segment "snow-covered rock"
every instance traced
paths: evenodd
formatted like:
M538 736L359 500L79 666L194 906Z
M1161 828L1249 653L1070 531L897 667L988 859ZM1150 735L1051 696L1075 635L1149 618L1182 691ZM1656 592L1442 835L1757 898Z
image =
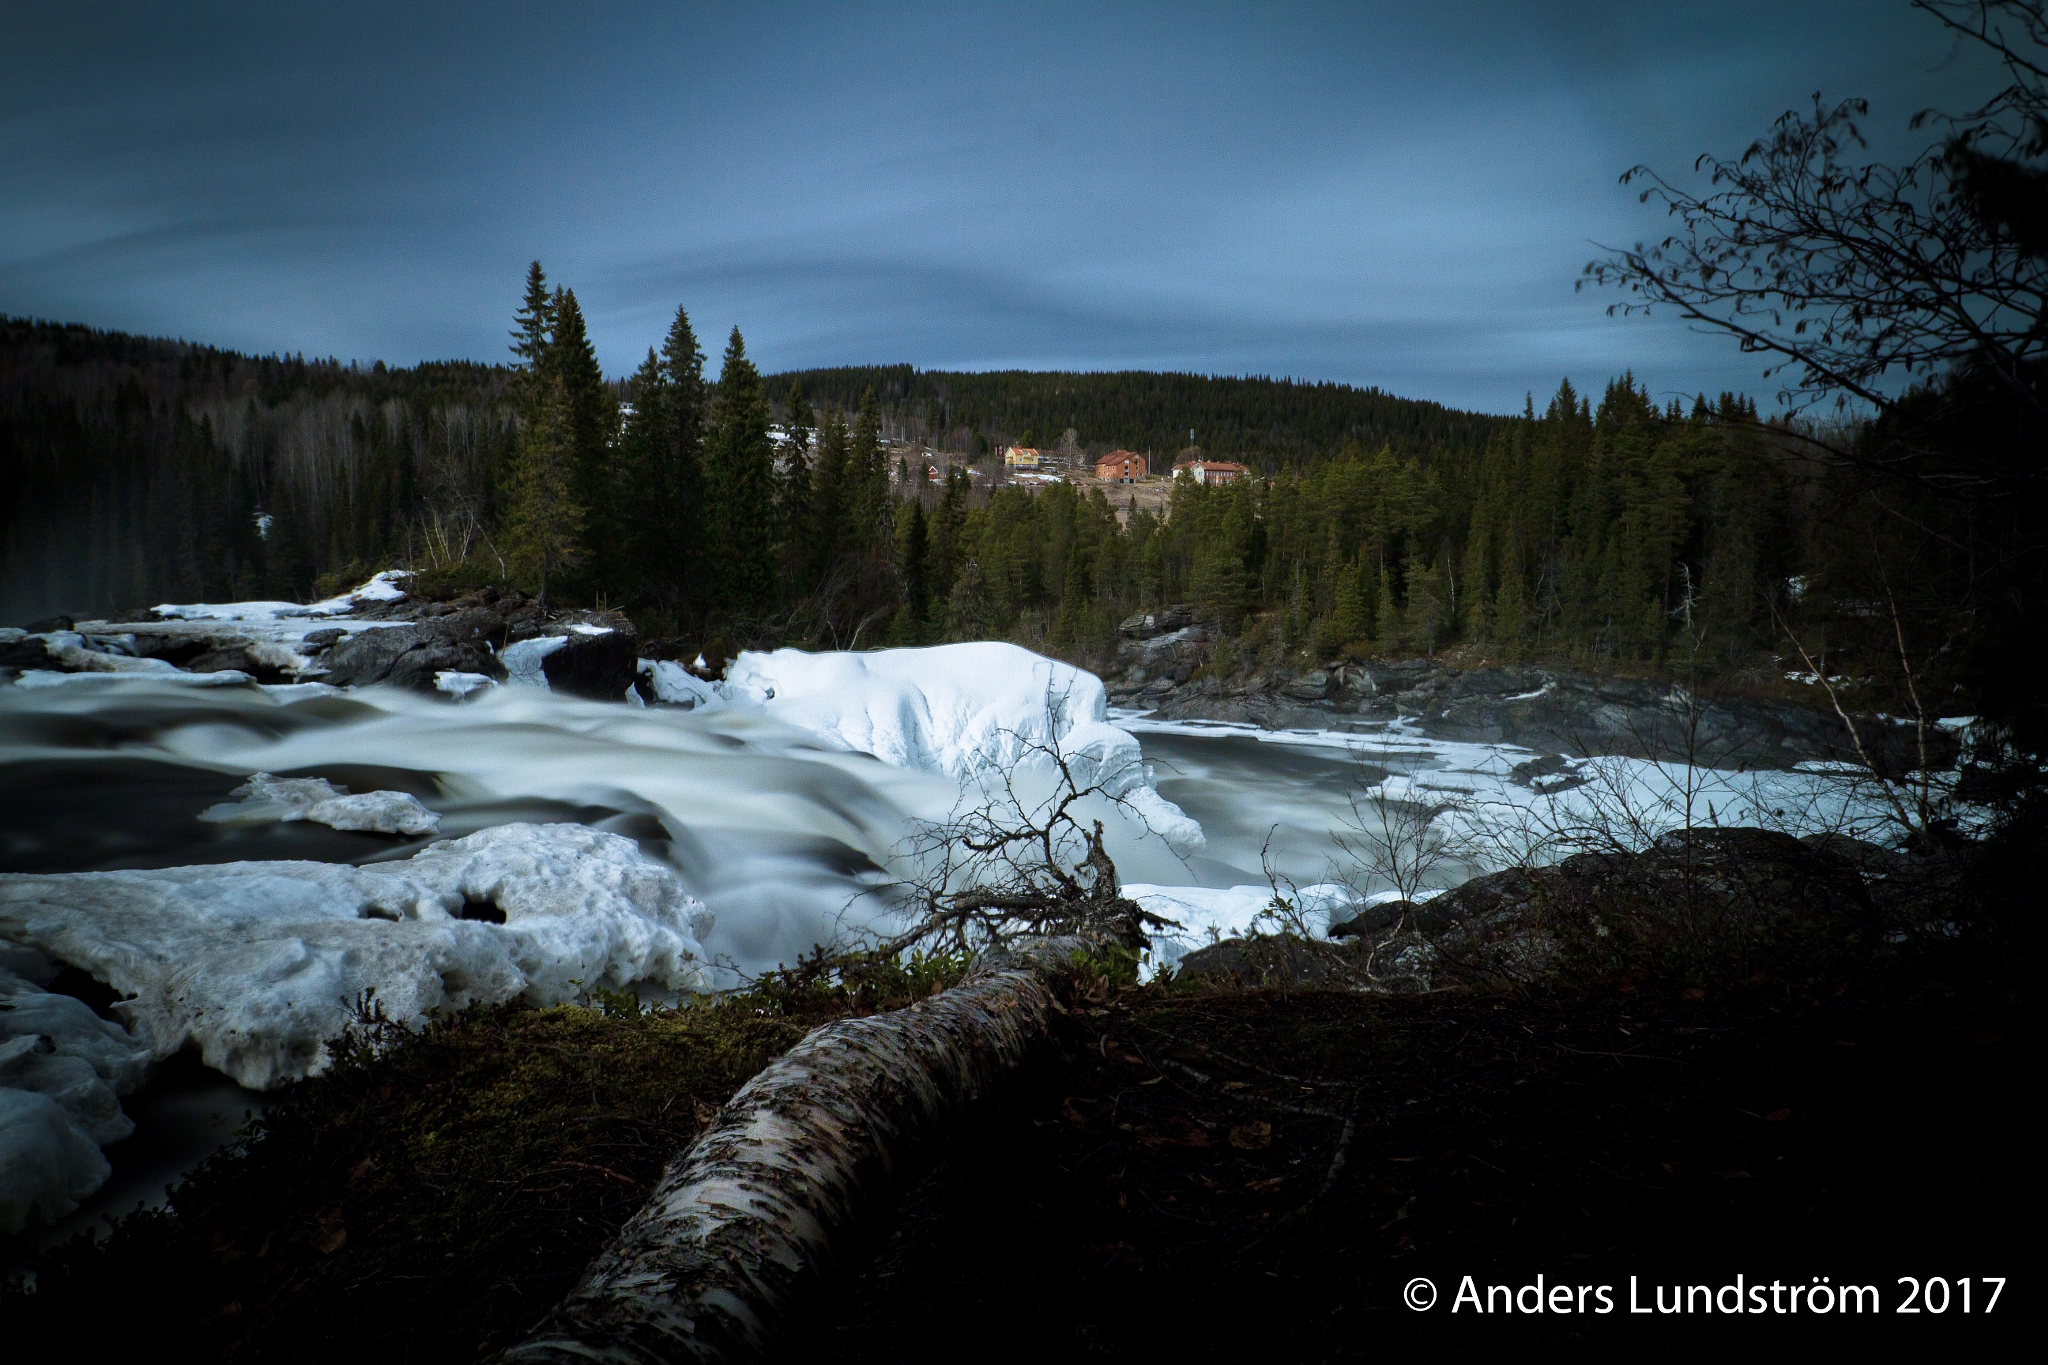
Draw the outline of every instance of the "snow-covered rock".
M650 980L671 991L705 985L701 939L710 919L673 870L648 858L627 838L578 826L511 824L432 846L407 860L352 867L303 862L251 862L157 870L0 876L0 936L85 969L132 998L115 1006L159 1059L195 1042L205 1062L247 1086L263 1088L324 1069L327 1046L367 991L393 1019L411 1022L428 1010L524 999L537 1005L577 1000L589 989Z
M815 654L792 649L742 653L729 668L720 692L732 704L757 706L774 718L895 766L933 771L966 780L1019 769L1052 769L1055 754L1066 761L1082 786L1100 783L1107 795L1124 799L1175 851L1184 855L1203 847L1201 827L1152 789L1136 737L1107 721L1106 694L1100 678L1072 666L1006 643L978 642L913 649Z
M199 819L215 823L244 824L302 821L316 822L340 830L422 835L437 831L441 818L409 793L386 790L352 795L320 778L280 779L266 773L257 773L229 794L243 797L242 801L217 804L201 813Z
M349 592L311 604L276 601L253 601L219 604L163 604L153 608L153 614L165 620L265 622L291 618L340 616L349 614L363 603L395 601L406 595L400 581L411 576L409 571L387 569Z
M1224 938L1239 937L1254 932L1258 920L1274 902L1274 890L1268 886L1239 885L1228 889L1131 883L1123 886L1123 894L1150 912L1174 922L1179 928L1161 931L1154 936L1153 954L1160 966L1175 963L1188 952ZM1324 927L1353 915L1359 898L1351 888L1339 883L1322 883L1293 889L1291 895L1297 915L1311 926Z
M546 688L549 684L542 663L548 655L566 646L570 642L567 635L538 637L510 644L500 653L499 658L508 675L508 684Z

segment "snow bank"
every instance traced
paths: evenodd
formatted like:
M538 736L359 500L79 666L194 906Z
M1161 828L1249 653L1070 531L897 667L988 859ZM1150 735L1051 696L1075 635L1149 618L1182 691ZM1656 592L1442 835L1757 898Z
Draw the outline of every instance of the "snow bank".
M1083 786L1100 782L1109 795L1125 798L1153 831L1184 856L1205 843L1199 825L1155 792L1146 774L1138 741L1127 731L1108 723L1104 684L1092 674L1007 643L980 642L863 653L745 652L730 666L719 692L730 704L757 706L773 718L898 767L938 772L962 780L1021 769L1051 769L1054 752L1066 760Z
M270 622L290 618L343 616L353 612L359 604L397 600L406 594L398 582L412 575L405 570L386 570L347 593L311 604L276 601L253 601L219 604L161 604L152 609L154 615L165 620L254 622Z
M150 1059L150 1049L117 1024L99 1018L82 1001L48 992L25 976L47 976L24 965L24 960L54 969L40 954L0 941L0 1235L17 1233L30 1223L60 1219L101 1186L111 1170L98 1148L131 1135L135 1127L121 1109L118 1096L140 1084Z
M407 792L381 791L350 795L346 787L336 788L323 778L281 779L258 772L230 793L245 799L212 806L198 816L203 821L232 824L307 821L324 824L338 830L423 835L437 831L441 818Z
M133 999L116 1006L159 1059L195 1042L207 1064L256 1089L323 1070L327 1043L349 1019L351 1004L369 990L390 1017L410 1023L428 1010L524 999L537 1005L576 1000L589 988L652 981L676 991L705 985L701 940L710 918L669 867L645 857L629 839L575 825L510 824L434 845L409 859L357 867L301 862L252 862L158 870L0 876L0 936L85 969Z

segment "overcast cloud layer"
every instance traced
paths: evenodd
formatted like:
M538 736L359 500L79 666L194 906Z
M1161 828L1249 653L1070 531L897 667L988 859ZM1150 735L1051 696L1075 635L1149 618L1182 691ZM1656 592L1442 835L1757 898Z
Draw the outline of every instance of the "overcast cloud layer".
M1736 152L1812 91L1870 98L1873 153L1904 152L1916 109L1960 105L1988 87L1984 64L1898 0L1700 4L1221 6L558 6L0 3L0 310L237 347L383 360L500 359L527 260L536 256L583 301L606 370L628 372L682 301L713 354L735 323L763 368L908 361L924 368L1133 368L1300 375L1503 412L1568 375L1585 388L1630 366L1659 394L1733 388L1768 394L1756 361L1674 323L1608 319L1609 297L1572 288L1594 246L1661 234L1663 219L1615 181L1634 162L1680 174L1701 151Z

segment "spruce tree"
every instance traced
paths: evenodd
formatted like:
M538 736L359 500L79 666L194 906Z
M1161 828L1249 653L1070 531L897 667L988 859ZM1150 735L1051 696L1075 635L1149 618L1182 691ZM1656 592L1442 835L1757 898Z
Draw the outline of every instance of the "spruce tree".
M518 573L537 583L537 600L545 610L550 581L582 561L586 512L576 495L576 466L569 406L551 377L542 384L535 415L523 428L508 490L505 535L507 556Z
M768 406L759 372L745 354L743 338L735 326L724 355L713 424L706 444L708 481L714 510L710 539L715 557L711 575L720 588L712 608L738 620L760 615L773 607L776 585L773 524L775 495Z
M787 403L786 438L776 482L776 517L778 556L784 582L793 597L807 589L811 533L812 466L811 441L816 419L798 383L791 382Z
M625 595L630 566L627 523L630 519L629 495L615 463L616 408L589 339L574 292L562 288L554 297L555 329L546 356L550 401L559 403L572 475L572 494L585 516L589 587L616 598Z
M874 389L870 387L864 394L855 422L848 458L849 481L853 495L849 501L852 523L848 537L850 546L857 552L871 552L879 547L887 525L888 499L888 476L886 458L879 431L879 407Z
M847 542L852 520L853 491L850 464L850 434L843 418L837 411L829 413L819 428L818 451L812 472L811 528L811 582L822 585L829 580Z
M907 643L921 643L924 626L930 611L929 528L922 497L913 496L902 503L898 518L902 526L898 539L898 562L904 586L905 608L911 624Z
M684 307L679 305L663 343L660 360L663 383L662 435L657 447L660 461L650 497L661 528L658 550L662 589L679 615L695 619L705 610L703 543L708 499L703 467L709 396L703 373L705 358Z
M1401 612L1386 571L1382 565L1379 575L1378 608L1375 634L1379 652L1384 656L1399 653L1404 644Z
M530 264L525 295L515 318L511 349L518 358L518 367L530 375L540 366L552 337L555 324L555 307L541 265L536 259Z

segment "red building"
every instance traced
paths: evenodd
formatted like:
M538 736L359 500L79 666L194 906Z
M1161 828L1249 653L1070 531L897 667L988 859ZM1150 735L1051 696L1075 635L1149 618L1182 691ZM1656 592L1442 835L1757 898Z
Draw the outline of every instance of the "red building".
M1142 454L1120 449L1096 461L1095 476L1099 479L1111 482L1134 482L1147 476L1147 458Z

